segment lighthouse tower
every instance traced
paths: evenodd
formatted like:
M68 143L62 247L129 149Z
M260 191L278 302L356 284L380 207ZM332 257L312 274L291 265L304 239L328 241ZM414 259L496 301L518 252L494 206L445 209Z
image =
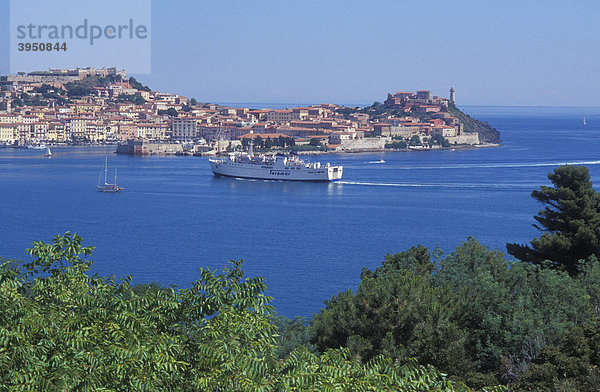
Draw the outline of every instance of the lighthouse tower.
M450 100L449 98L451 104L455 105L455 89L453 85L450 90Z

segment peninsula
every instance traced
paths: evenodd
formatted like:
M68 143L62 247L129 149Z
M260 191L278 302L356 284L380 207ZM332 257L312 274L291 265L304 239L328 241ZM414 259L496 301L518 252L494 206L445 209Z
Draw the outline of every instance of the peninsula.
M449 98L438 97L428 90L390 93L384 102L361 108L330 104L322 104L284 109L230 107L200 102L176 94L154 91L117 68L89 68L57 69L2 76L0 80L0 145L17 146L44 144L121 144L119 152L135 154L213 154L245 148L251 137L257 150L288 150L307 153L376 151L385 149L406 150L424 150L465 146L481 146L499 142L499 132L490 126L466 115L456 107L454 86L450 90Z

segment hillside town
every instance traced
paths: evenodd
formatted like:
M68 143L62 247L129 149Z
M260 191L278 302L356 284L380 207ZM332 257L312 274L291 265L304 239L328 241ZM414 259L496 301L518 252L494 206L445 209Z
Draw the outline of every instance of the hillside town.
M323 104L283 109L230 107L199 102L176 94L154 91L132 78L128 79L125 71L114 68L76 68L72 69L56 69L2 76L0 80L0 145L13 147L46 144L120 144L125 147L120 152L148 154L191 153L216 153L244 148L250 138L266 149L293 147L299 151L331 151L350 152L382 150L386 148L405 149L427 149L463 145L481 145L479 133L467 129L451 111L455 106L455 90L452 86L448 99L436 96L427 90L389 94L384 102L365 108L350 108L333 104Z

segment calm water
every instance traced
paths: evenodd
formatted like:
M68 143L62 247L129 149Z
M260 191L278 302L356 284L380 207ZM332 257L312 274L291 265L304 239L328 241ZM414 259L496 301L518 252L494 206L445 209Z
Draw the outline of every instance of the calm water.
M536 234L530 223L540 206L529 197L531 190L549 182L546 176L553 167L566 162L588 165L595 183L600 183L600 108L523 108L467 107L466 111L501 130L504 147L458 151L333 155L309 158L344 165L344 181L336 183L294 183L220 179L212 177L206 157L133 157L109 154L109 166L119 168L119 183L127 189L122 194L105 194L94 190L106 154L115 148L53 147L53 158L43 157L43 151L0 149L1 256L24 259L24 250L35 240L49 241L53 235L70 230L81 234L87 244L96 246L94 271L102 275L133 275L136 282L156 281L185 287L198 277L198 267L223 268L227 259L244 259L248 274L265 276L277 309L281 314L309 316L337 291L358 286L361 267L376 268L387 253L397 252L419 243L451 251L470 235L491 247L503 250L506 242L526 242ZM584 115L588 125L581 125Z

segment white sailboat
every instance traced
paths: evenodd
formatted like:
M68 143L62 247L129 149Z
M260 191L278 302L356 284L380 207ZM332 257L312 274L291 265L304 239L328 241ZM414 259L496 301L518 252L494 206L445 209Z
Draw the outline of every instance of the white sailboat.
M105 164L103 169L104 175L104 182L105 183L101 184L102 175L102 171L99 178L97 187L98 191L105 192L109 192L113 193L118 192L124 189L123 187L118 187L117 182L117 169L115 168L114 184L108 183L108 173L107 156L105 159Z
M51 157L52 155L52 154L51 150L49 146L47 146L46 149L46 153L44 155L48 157Z
M586 120L584 116L583 120L583 124L585 127L586 123Z

